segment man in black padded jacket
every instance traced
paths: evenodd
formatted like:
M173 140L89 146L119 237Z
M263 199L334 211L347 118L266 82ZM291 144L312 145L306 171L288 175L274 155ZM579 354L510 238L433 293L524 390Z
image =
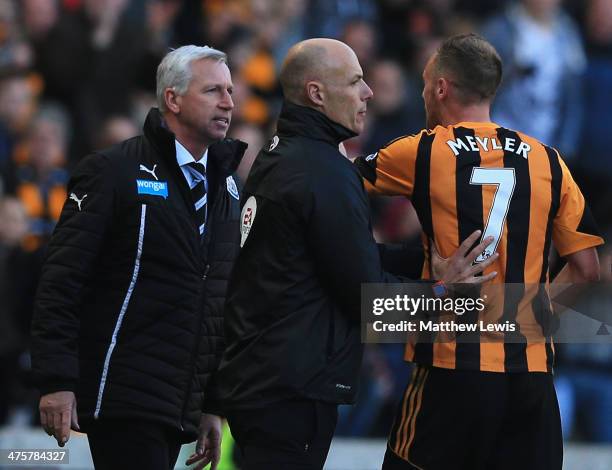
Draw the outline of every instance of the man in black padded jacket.
M67 188L69 196L52 239L38 290L32 330L33 374L42 394L40 408L42 425L63 447L71 428L86 431L96 469L136 468L173 469L182 442L194 441L200 431L196 460L219 461L221 421L209 390L223 350L223 310L227 280L239 248L239 193L232 175L241 159L247 144L224 139L232 116L232 82L224 53L208 47L184 46L167 54L157 72L158 109L150 110L144 126L144 134L89 156L78 165Z
M360 291L362 283L402 281L381 269L379 252L372 236L368 201L358 169L339 152L339 143L362 132L367 102L372 96L354 52L343 43L329 39L312 39L297 44L287 54L280 77L285 99L275 135L257 157L243 191L241 219L241 248L228 288L225 329L227 346L218 372L215 390L223 404L232 432L243 453L243 469L318 469L323 467L336 423L337 404L354 402L362 353L360 334ZM481 282L489 277L477 280L473 275L483 267L471 268L471 262L485 245L471 255L457 257L443 279L448 282ZM414 290L414 296L431 295L430 284L422 284Z

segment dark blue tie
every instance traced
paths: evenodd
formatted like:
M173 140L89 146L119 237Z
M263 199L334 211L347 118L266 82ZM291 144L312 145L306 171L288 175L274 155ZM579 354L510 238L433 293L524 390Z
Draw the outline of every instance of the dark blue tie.
M206 170L203 164L195 162L190 162L187 165L192 176L193 183L192 184L191 191L195 207L196 219L198 222L200 236L203 237L205 231L205 227L207 215L207 187Z

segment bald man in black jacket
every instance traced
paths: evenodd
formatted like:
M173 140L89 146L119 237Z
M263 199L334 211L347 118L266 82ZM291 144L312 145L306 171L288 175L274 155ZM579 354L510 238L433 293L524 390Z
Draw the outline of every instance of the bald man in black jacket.
M318 469L323 467L336 423L338 404L354 402L362 354L360 335L360 293L362 283L403 282L400 278L383 271L378 250L372 235L368 201L359 172L338 150L340 143L362 132L367 104L372 96L354 52L343 43L329 39L314 39L299 43L290 50L281 70L281 83L286 97L278 124L277 133L259 154L248 178L241 201L241 249L228 287L225 330L227 346L217 376L217 390L234 436L243 454L243 469ZM484 248L484 243L472 258L457 257L443 279L447 282L482 282L473 276L486 266L471 267L471 260ZM431 286L424 283L414 289L414 296L431 295Z

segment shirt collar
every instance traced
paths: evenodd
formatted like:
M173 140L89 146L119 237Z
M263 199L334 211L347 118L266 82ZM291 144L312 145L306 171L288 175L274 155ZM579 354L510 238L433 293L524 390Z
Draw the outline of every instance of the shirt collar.
M189 163L196 161L186 148L175 138L176 157L178 165L181 167ZM205 168L207 167L208 151L208 147L201 158L198 162L203 164Z

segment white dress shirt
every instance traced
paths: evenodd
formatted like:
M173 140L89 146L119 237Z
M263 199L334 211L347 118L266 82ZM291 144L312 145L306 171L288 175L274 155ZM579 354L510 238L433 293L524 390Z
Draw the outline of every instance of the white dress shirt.
M195 186L197 182L194 178L190 170L188 169L187 164L191 162L196 162L203 164L206 169L207 165L207 160L208 150L207 148L201 158L197 162L190 153L179 141L175 139L176 157L178 164L180 167L191 190Z

